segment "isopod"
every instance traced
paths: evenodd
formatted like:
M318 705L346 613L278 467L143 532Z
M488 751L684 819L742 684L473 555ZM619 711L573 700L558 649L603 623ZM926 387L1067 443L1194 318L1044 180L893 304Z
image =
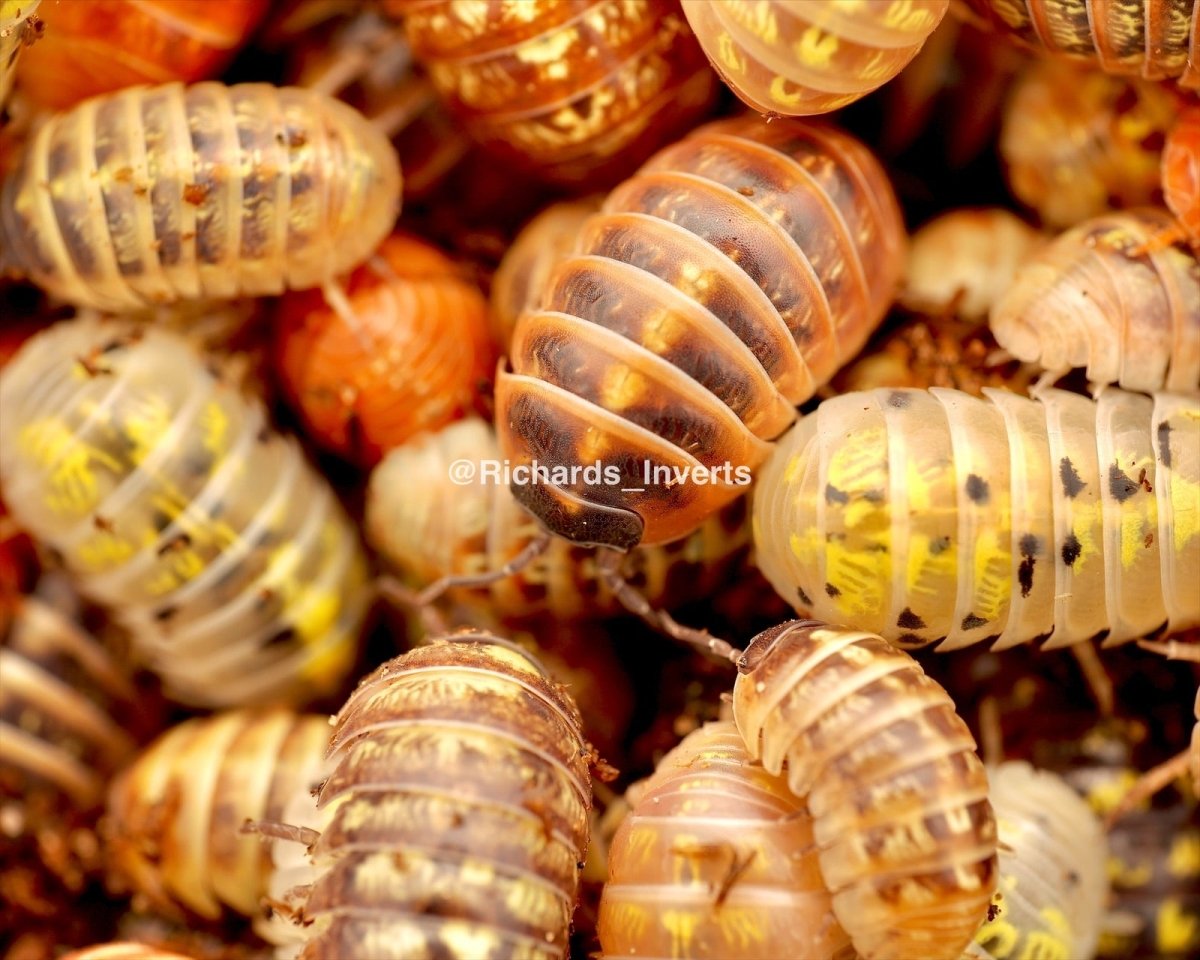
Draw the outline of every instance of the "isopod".
M29 341L0 374L0 475L14 520L59 556L81 592L104 606L132 635L135 649L165 680L172 696L190 704L218 707L273 700L298 700L336 688L357 655L357 635L366 602L365 561L355 533L327 484L306 464L297 446L273 432L262 404L245 397L181 335L129 323L78 319L57 324Z
M683 0L684 13L716 71L746 105L770 117L822 114L854 102L891 80L913 59L947 12L948 0L873 0L867 3L846 4L840 0Z
M223 0L219 3L172 0L92 0L76 2L58 0L44 4L39 13L45 24L45 37L19 62L18 81L27 96L41 106L56 109L68 108L88 97L140 84L195 81L215 76L242 46L267 9L268 0Z
M588 838L591 786L578 712L564 689L550 682L536 661L512 644L490 635L467 632L436 640L380 667L362 682L338 714L329 755L329 773L309 814L316 822L294 831L311 853L288 843L301 862L275 872L275 900L292 903L304 943L299 957L373 960L425 956L481 960L564 958Z
M1082 798L1057 775L1014 760L988 769L989 795L997 823L999 842L999 876L992 914L975 936L975 955L996 960L1025 957L1092 958L1095 954L1106 911L1108 847L1101 823Z
M970 6L992 25L1030 46L1043 49L1057 57L1089 63L1112 75L1138 75L1151 81L1175 77L1182 88L1200 87L1200 65L1197 61L1197 35L1200 25L1194 0L1038 0L968 0Z
M1178 120L1168 135L1162 155L1161 167L1162 185L1166 205L1176 217L1193 248L1200 249L1200 107L1189 107L1179 114Z
M103 830L105 836L110 888L131 891L160 911L177 913L179 904L205 920L215 921L230 911L249 917L258 915L271 868L270 849L257 837L240 833L245 821L277 820L293 797L306 794L318 783L329 730L326 716L297 714L283 708L234 710L184 722L164 734L139 755L109 787Z
M445 0L388 0L384 8L403 17L412 52L464 129L491 154L560 184L602 186L632 169L700 117L710 104L717 84L684 18L668 0L523 0L519 3L491 0L462 4Z
M1180 112L1180 98L1161 85L1135 79L1116 78L1063 61L1031 62L1015 79L1004 109L999 148L1008 186L1017 199L1036 212L1044 225L1056 229L1071 227L1088 218L1105 214L1115 207L1132 208L1157 203L1164 140Z
M1156 243L1155 238L1172 230L1175 221L1164 210L1148 209L1115 213L1087 220L1050 242L1019 269L1010 288L992 307L989 323L998 343L1020 360L1036 364L1055 375L1074 367L1083 367L1090 382L1146 392L1161 390L1194 393L1200 390L1200 263L1195 252L1182 245Z
M820 871L812 821L802 801L789 791L786 781L753 764L732 722L713 722L693 732L659 763L652 778L631 789L633 807L616 833L609 850L609 875L600 904L598 930L603 957L684 957L702 960L829 958L853 956L848 936L833 916L831 900Z
M60 960L190 960L182 955L139 943L129 942L115 942L85 948L66 954Z
M5 106L11 89L18 61L23 49L37 39L42 29L40 20L35 14L42 0L0 0L0 111Z
M391 229L399 206L400 174L396 153L385 136L348 105L311 91L258 84L201 83L132 88L96 97L52 117L36 131L0 192L0 267L15 268L55 296L76 305L122 313L181 299L271 295L325 284L365 260Z
M365 534L368 541L413 587L425 587L446 576L482 574L513 562L538 535L537 523L522 509L497 469L502 461L494 430L483 421L472 417L392 451L372 473L367 496ZM710 517L688 536L671 544L634 549L623 567L626 576L651 603L669 608L716 591L746 552L750 534L744 497ZM524 618L547 613L562 621L613 613L620 605L598 575L594 552L555 538L543 553L512 575L489 583L486 593L474 593L474 606L482 605L503 619ZM470 603L467 591L455 590L446 599Z
M1030 641L1053 647L1089 640L1112 644L1164 630L1172 633L1200 622L1200 409L1197 399L1162 393L1150 397L1109 389L1096 400L1059 390L1043 390L1034 400L987 388L982 399L938 387L928 391L886 390L847 394L826 401L782 441L761 474L752 509L758 566L784 598L805 613L875 632L904 647L938 643L943 651L983 641L1001 649Z
M743 655L733 693L734 720L750 754L771 775L784 776L794 796L805 799L812 823L821 875L832 898L833 911L863 960L887 957L959 958L986 914L997 880L997 837L984 768L975 751L975 742L946 691L926 675L912 657L873 634L806 621L791 621L757 635Z
M512 370L499 373L495 403L501 447L514 464L538 463L571 471L566 481L513 486L514 494L551 532L575 541L624 549L676 540L747 489L734 472L747 474L767 457L771 442L795 420L795 405L805 400L860 348L883 317L901 273L906 239L895 197L881 167L859 142L833 129L803 122L736 119L710 124L663 151L608 196L600 213L586 222L575 253L558 267L538 309L520 317L511 346ZM603 465L601 483L589 479L586 467ZM652 482L662 474L688 477L680 482Z
M362 466L373 466L384 453L425 430L435 430L477 408L481 385L491 376L494 364L487 303L479 289L441 251L415 237L395 233L385 240L371 260L348 277L344 297L329 303L321 289L285 294L278 307L276 333L279 381L299 412L308 431L320 445Z

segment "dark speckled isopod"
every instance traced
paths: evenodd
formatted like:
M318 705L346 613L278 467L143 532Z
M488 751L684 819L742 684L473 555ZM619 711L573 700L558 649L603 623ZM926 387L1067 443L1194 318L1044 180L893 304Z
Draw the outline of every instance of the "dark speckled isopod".
M943 651L981 642L1003 648L1032 641L1054 647L1090 640L1116 643L1166 630L1173 633L1200 624L1200 405L1196 398L1160 393L1153 398L1108 388L1095 400L1059 390L1044 390L1031 400L1002 390L984 389L985 399L938 388L928 390L882 390L848 394L826 401L778 445L760 480L752 512L758 564L779 593L801 611L875 632L904 647L938 643Z
M55 296L74 304L120 313L184 299L269 295L321 285L364 261L390 231L399 207L400 173L396 153L384 134L345 104L313 91L260 84L228 85L206 82L131 88L93 98L52 117L30 138L0 194L0 266L19 271Z

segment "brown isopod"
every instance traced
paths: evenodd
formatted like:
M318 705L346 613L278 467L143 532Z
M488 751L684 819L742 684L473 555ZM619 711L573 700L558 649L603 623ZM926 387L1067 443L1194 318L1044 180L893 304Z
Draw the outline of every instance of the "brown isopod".
M570 923L588 841L591 794L588 747L582 738L579 713L563 688L551 682L537 662L515 645L487 634L467 632L441 638L387 663L363 680L338 714L328 758L328 774L314 802L294 806L292 825L262 828L308 845L289 844L295 864L282 860L272 880L273 898L302 928L277 927L270 935L279 942L290 932L302 959L381 960L431 956L469 960L562 960L567 954Z
M859 142L833 128L789 120L732 119L708 125L660 153L608 196L600 212L586 223L574 255L559 264L538 309L521 316L513 338L511 372L501 371L497 386L497 419L502 449L513 464L550 468L550 482L512 485L515 495L551 532L573 541L622 549L677 540L741 492L802 403L861 347L889 306L903 266L905 235L895 197L880 165Z
M998 343L1021 361L1038 364L1053 376L1081 366L1094 384L1118 384L1123 388L1146 392L1161 390L1190 393L1200 390L1200 261L1184 244L1157 243L1156 238L1172 232L1176 221L1164 210L1148 209L1103 215L1084 222L1047 244L1020 268L1010 289L993 305L989 324Z
M983 0L968 0L969 5L992 25L1029 46L1044 49L1054 56L1098 65L1103 72L1119 75L1139 75L1146 79L1177 78L1178 85L1188 88L1200 87L1200 64L1197 60L1200 20L1194 0Z
M494 429L474 417L423 436L391 452L372 474L367 496L365 532L368 541L411 586L420 590L444 577L478 575L513 564L538 537L537 523L522 509L499 472L500 452ZM600 577L594 552L555 538L540 556L521 565L513 575L488 582L486 594L452 590L446 600L482 605L505 620L550 614L563 621L614 613L620 605ZM688 536L671 544L642 547L631 552L622 567L625 576L651 604L670 608L716 591L745 552L750 538L744 497L710 517Z
M734 720L751 756L770 774L784 777L795 796L805 799L811 816L821 872L832 899L834 913L863 959L892 957L958 960L985 916L997 881L997 837L984 768L970 733L946 691L927 676L913 658L875 635L809 621L792 621L766 631L754 638L741 660L733 696Z
M318 781L330 729L325 715L301 715L279 708L268 710L236 710L187 721L164 734L137 757L110 786L103 828L108 853L109 883L114 890L131 891L161 912L178 913L180 904L205 920L216 921L229 911L256 917L267 888L271 865L269 848L257 837L239 832L246 821L278 820L291 798L311 791Z
M659 762L652 777L629 790L632 807L613 839L608 853L609 877L600 902L598 932L603 957L685 957L694 960L784 960L853 957L849 938L833 916L831 898L820 873L813 824L803 802L790 791L785 780L753 764L732 722L712 722L696 730Z
M399 206L400 174L396 153L384 134L346 104L311 91L258 84L205 83L132 88L96 97L52 117L34 133L0 192L0 268L16 269L55 296L80 306L123 313L182 299L272 295L325 284L365 260L391 229Z
M852 3L834 0L683 0L683 9L697 37L717 72L744 103L766 116L802 116L829 112L856 101L889 81L911 61L946 13L949 0L874 0Z

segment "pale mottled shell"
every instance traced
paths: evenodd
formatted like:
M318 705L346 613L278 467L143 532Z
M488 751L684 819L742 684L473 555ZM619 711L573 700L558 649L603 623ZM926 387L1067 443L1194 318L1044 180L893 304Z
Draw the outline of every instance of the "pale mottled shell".
M365 535L369 544L414 585L425 586L446 575L478 574L504 567L540 532L537 522L519 505L501 476L486 473L502 461L494 428L473 417L423 436L390 452L371 475L366 502ZM455 597L509 619L549 613L561 620L608 614L624 609L598 578L595 552L554 537L546 551L513 575L494 582L484 591L455 591ZM688 537L668 545L641 547L632 551L623 569L652 604L671 606L701 597L721 584L731 564L747 548L750 535L744 499L710 517ZM454 478L452 469L465 463L473 469L466 483Z
M1010 212L1001 208L956 209L929 221L914 234L911 240L900 303L908 309L918 312L938 313L951 309L954 315L965 320L981 320L1012 283L1019 267L1044 240L1040 233Z
M30 18L40 4L42 0L0 0L0 110L4 107L11 89L17 61L22 48L27 41L26 34Z
M60 960L190 960L181 954L164 951L144 944L131 942L120 942L88 947L66 954Z
M604 957L685 957L700 960L783 960L853 956L848 937L832 915L831 898L821 877L811 819L802 801L790 792L785 781L752 763L732 722L711 723L695 731L661 761L652 777L638 786L632 808L615 835L609 853L609 875L599 907L598 933Z
M984 955L995 960L1015 960L1020 957L1049 956L1089 959L1095 954L1106 912L1108 846L1102 825L1085 801L1055 773L1037 770L1023 762L1010 762L988 769L989 795L998 826L1000 879L994 901L997 915L982 926L974 938Z
M873 631L905 647L940 642L942 651L985 641L1000 649L1030 641L1055 646L1104 638L1110 644L1148 635L1166 626L1172 633L1200 622L1200 403L1194 398L1162 393L1151 398L1110 388L1096 400L1058 390L1041 391L1036 401L988 388L983 400L953 390L929 390L882 390L848 394L826 401L782 440L761 475L752 507L757 563L782 597L807 614Z
M296 933L307 942L299 955L307 960L387 960L432 956L456 960L561 960L566 956L571 917L588 840L591 788L579 714L564 689L550 682L537 662L514 645L486 634L463 633L440 639L387 663L363 680L336 718L326 778L316 800L291 812L319 830L308 864L296 861L297 844L272 881L272 896L292 905L305 925ZM277 928L265 931L278 944L285 933Z
M161 909L180 903L202 918L215 921L231 910L246 917L258 915L271 868L269 849L260 838L239 832L246 821L278 821L291 797L308 794L317 784L330 729L325 715L301 715L279 708L271 710L236 710L182 723L151 744L110 786L105 823L110 880L117 886L146 896Z
M1084 367L1089 381L1146 392L1161 390L1192 393L1200 391L1200 260L1186 245L1156 245L1156 238L1174 229L1174 219L1165 211L1149 209L1097 217L1076 226L1045 246L1018 271L1014 282L991 310L990 325L997 342L1017 358L1055 372Z
M768 773L785 776L792 793L804 799L812 819L821 872L831 895L835 914L864 960L894 957L957 960L985 916L996 882L996 828L988 798L987 779L971 734L945 690L924 674L914 659L877 636L809 621L793 621L759 634L747 649L733 690L735 724L751 754Z
M947 0L872 0L850 4L840 0L683 0L683 10L715 69L743 102L767 116L798 116L825 113L855 101L891 80L908 64L940 22L949 5Z
M346 104L313 91L260 84L227 85L205 82L133 88L95 97L53 117L36 131L0 194L0 262L16 268L53 295L77 305L122 313L183 299L270 295L321 285L365 260L391 229L399 208L400 174L397 157L387 137Z
M108 608L133 637L135 651L163 676L173 697L200 706L233 706L275 700L302 700L337 686L356 655L357 632L365 609L365 560L353 529L326 482L307 465L297 445L272 431L261 404L246 397L180 335L125 323L81 319L57 324L28 342L0 375L0 473L8 505L17 523L59 554L80 592Z

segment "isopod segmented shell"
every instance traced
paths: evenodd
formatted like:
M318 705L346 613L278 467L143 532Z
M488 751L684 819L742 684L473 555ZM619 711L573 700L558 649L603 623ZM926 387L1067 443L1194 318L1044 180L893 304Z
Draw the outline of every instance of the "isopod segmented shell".
M486 473L502 461L494 430L480 419L469 419L417 439L391 452L372 474L368 491L365 525L366 539L395 569L416 586L427 586L443 576L479 574L504 567L539 534L536 522L521 507L498 473ZM652 604L667 608L706 596L722 584L736 560L743 557L750 538L744 497L710 517L688 536L671 544L636 548L623 565L624 574ZM489 584L486 593L474 593L475 605L484 604L502 618L522 618L548 612L562 621L607 614L623 609L598 576L595 553L560 539L553 539L544 553L513 575ZM453 473L464 465L471 468L469 479ZM464 591L455 591L452 597L470 602Z
M1139 75L1147 79L1178 78L1179 85L1190 88L1200 87L1200 64L1197 57L1200 20L1193 0L976 0L969 0L970 5L996 26L1032 46L1042 48L1056 56L1097 64L1106 74Z
M4 107L11 89L18 60L24 47L36 37L39 26L35 14L42 0L0 0L0 110Z
M330 730L325 715L299 715L283 708L264 710L236 710L183 722L152 743L110 786L104 823L110 886L146 897L158 910L170 912L180 904L206 920L218 920L227 911L255 917L266 892L271 864L269 847L258 837L240 833L245 821L278 821L294 796L305 795L317 785Z
M650 779L629 789L633 807L616 833L609 851L609 875L600 904L598 930L603 957L685 957L699 960L794 960L798 957L832 958L853 956L848 937L832 915L831 899L818 867L812 822L802 801L789 791L786 781L753 764L732 722L707 723L662 759Z
M575 253L559 265L539 308L520 317L511 346L512 372L500 372L495 398L501 447L512 463L581 468L599 463L619 474L619 482L592 482L579 470L568 482L514 485L514 493L552 532L576 541L620 547L662 543L681 537L746 489L731 472L756 468L804 401L861 347L886 312L902 269L905 237L896 199L878 163L859 142L831 128L794 121L736 119L710 124L663 151L608 196L600 213L586 222ZM665 473L716 471L711 482L647 483L646 462Z
M567 954L569 928L588 839L591 789L579 714L563 688L549 681L539 664L516 646L487 634L464 633L442 638L383 665L363 681L338 714L329 755L329 775L310 814L320 835L310 843L311 861L275 872L276 900L294 902L304 944L300 957L378 960L431 956L468 960L562 960Z
M273 432L261 403L248 399L180 335L132 324L81 319L58 324L28 342L0 375L0 473L8 505L20 525L57 553L82 593L101 604L132 634L135 649L165 680L172 696L195 705L224 706L308 697L336 687L353 662L366 599L365 561L354 531L328 485L307 465L297 446Z
M986 913L997 880L996 827L988 800L988 781L971 735L946 691L926 675L911 656L872 634L806 621L792 621L766 631L753 640L741 661L732 699L736 725L752 757L770 774L784 776L793 794L805 800L812 820L821 874L832 897L834 911L859 956L958 960Z
M999 842L999 877L992 915L976 934L974 956L1003 960L1035 956L1094 957L1105 915L1107 884L1107 845L1102 825L1083 799L1055 773L1037 770L1025 762L1008 762L988 769L989 796L997 822Z
M385 135L347 105L312 91L258 84L205 83L131 88L93 98L47 120L26 145L0 196L0 263L16 268L56 297L80 305L121 313L181 299L270 295L321 285L362 262L390 231L399 206L400 174L395 152Z
M937 387L929 391L885 390L848 394L826 401L781 442L761 475L752 508L757 564L781 595L803 612L872 630L905 647L940 642L943 651L982 641L1001 648L1032 641L1058 646L1091 639L1117 643L1167 628L1171 633L1200 623L1200 408L1197 399L1163 393L1150 397L1109 389L1096 400L1058 390L1045 390L1034 401L1000 390L984 389L986 400Z
M1085 221L1046 245L1019 269L1011 286L992 307L989 322L997 342L1017 358L1056 372L1082 366L1091 382L1147 392L1162 390L1193 393L1200 390L1200 259L1183 244L1156 244L1155 238L1172 230L1174 221L1166 211L1147 209L1125 213L1115 213Z
M830 0L683 0L683 10L715 69L743 102L767 116L798 116L825 113L854 102L892 79L908 64L940 22L949 5L947 0L872 0L851 4Z

